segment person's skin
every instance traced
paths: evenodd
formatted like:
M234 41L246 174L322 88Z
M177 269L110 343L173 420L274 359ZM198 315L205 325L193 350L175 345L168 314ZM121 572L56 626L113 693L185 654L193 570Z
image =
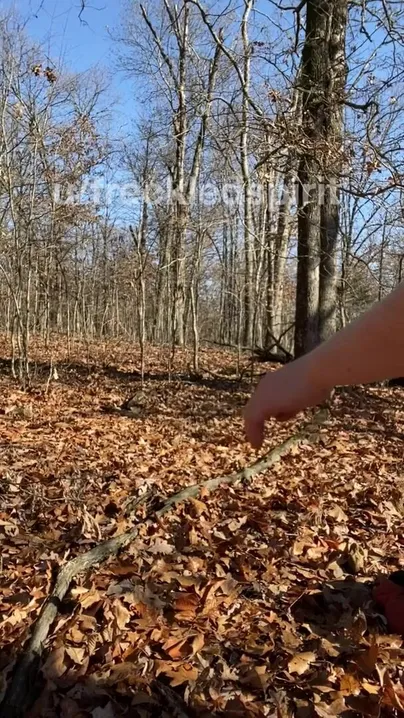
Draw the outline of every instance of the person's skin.
M382 302L375 305L361 317L308 354L274 372L270 372L264 376L247 405L244 416L247 439L254 448L260 448L263 442L265 422L272 418L283 421L293 418L301 411L318 405L327 399L335 386L343 386L376 382L399 377L404 375L404 282Z

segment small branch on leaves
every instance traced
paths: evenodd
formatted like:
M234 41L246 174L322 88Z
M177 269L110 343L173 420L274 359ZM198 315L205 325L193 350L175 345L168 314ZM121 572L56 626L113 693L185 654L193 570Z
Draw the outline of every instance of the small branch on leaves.
M74 558L62 567L57 577L54 589L48 598L33 629L31 637L15 669L14 675L0 707L0 715L5 718L24 718L33 699L36 678L40 669L41 657L51 628L57 616L61 603L65 597L73 580L80 574L100 564L109 558L117 555L120 550L136 540L140 525L152 526L156 521L180 504L199 495L202 490L213 492L223 485L231 485L249 481L276 463L294 448L305 443L315 443L319 438L319 428L328 418L328 409L322 409L313 418L301 431L287 439L253 464L229 475L210 479L188 487L167 498L158 509L152 511L131 530L99 544L87 552ZM147 492L139 503L147 502L150 498ZM177 712L178 716L187 716L181 705L182 712Z

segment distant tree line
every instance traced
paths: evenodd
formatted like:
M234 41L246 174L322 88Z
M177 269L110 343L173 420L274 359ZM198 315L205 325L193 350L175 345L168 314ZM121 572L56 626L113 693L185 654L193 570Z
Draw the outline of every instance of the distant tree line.
M0 330L9 334L13 348L16 374L28 378L30 336L40 333L46 341L55 332L73 337L125 337L146 347L149 342L193 347L194 369L198 371L198 350L202 340L260 349L283 358L302 355L391 289L401 279L404 251L402 226L403 152L403 64L404 11L392 0L350 4L345 0L307 0L293 6L270 1L266 13L252 0L208 7L199 0L152 0L122 5L122 26L112 31L120 72L131 78L142 117L125 136L113 136L109 127L108 88L99 72L76 73L52 63L23 30L23 23L11 12L0 15Z

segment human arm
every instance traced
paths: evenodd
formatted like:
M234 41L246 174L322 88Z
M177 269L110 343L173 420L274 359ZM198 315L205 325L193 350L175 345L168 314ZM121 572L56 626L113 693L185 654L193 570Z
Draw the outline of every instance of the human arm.
M254 447L259 448L262 443L265 420L275 418L281 421L289 419L305 409L319 404L327 398L333 387L337 386L370 383L404 375L404 282L385 299L374 306L358 319L308 354L277 371L269 373L263 378L245 409L245 425L247 438Z

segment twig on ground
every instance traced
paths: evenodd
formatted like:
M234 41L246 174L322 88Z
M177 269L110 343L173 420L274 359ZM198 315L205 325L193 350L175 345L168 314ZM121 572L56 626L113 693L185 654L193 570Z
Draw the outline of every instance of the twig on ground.
M232 474L207 480L188 487L170 496L159 509L151 512L143 519L132 530L99 544L89 551L74 558L60 569L54 588L43 607L24 652L17 664L13 677L0 708L1 718L24 718L31 702L35 682L40 666L40 661L50 629L57 615L61 603L68 592L71 582L80 574L111 557L117 555L119 551L137 538L139 525L150 525L180 503L199 495L202 490L214 491L224 484L235 484L241 481L248 481L276 463L293 448L304 443L315 443L319 438L319 428L327 419L328 411L324 409L315 414L312 420L300 432L290 437L252 465ZM139 502L148 501L148 492Z

